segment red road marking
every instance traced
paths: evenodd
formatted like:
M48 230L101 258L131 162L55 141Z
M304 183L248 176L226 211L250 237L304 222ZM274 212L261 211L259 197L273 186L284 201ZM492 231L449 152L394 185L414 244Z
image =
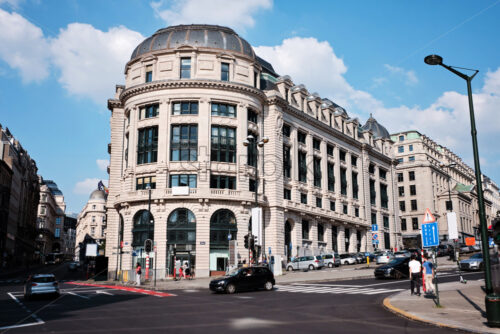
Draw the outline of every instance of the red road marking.
M149 295L160 297L166 297L175 296L174 294L170 294L168 293L149 290L138 288L129 287L123 286L108 285L96 284L87 283L71 282L67 282L67 284L70 284L84 286L88 286L106 288L126 291L146 294Z

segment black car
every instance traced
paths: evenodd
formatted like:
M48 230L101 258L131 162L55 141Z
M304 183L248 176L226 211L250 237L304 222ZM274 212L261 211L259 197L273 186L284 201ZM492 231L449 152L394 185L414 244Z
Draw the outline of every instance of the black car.
M237 291L250 290L254 290L262 288L269 291L272 290L275 283L274 274L266 267L255 267L239 268L232 271L226 276L212 280L209 286L210 290L216 292L224 292L231 294Z
M397 278L395 279L405 278L409 277L409 265L410 258L404 257L400 258L395 258L387 264L376 268L374 274L376 278Z

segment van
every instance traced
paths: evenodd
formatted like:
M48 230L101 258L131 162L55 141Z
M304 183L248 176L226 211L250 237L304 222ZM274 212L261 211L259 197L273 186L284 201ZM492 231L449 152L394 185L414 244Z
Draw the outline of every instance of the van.
M334 253L330 253L332 254L324 254L323 257L324 265L330 267L328 268L336 267L340 266L340 262L339 255Z

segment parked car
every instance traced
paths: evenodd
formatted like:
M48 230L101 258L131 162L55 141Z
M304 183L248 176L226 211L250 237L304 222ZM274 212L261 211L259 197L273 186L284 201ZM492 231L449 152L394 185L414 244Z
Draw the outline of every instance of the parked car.
M340 261L342 265L356 264L356 258L355 258L350 254L341 254L340 257Z
M316 269L318 270L324 267L324 261L322 257L322 255L318 255L314 256L304 256L295 258L290 262L286 265L287 271L305 269L313 270Z
M478 253L473 255L468 259L465 259L460 261L460 269L463 270L483 270L483 266L484 266L482 253Z
M459 248L459 252L462 253L469 253L473 251L473 249L472 249L468 246L464 245L460 245Z
M405 250L406 251L399 251L394 253L394 257L399 258L404 258L409 257L407 258L411 257L411 253L410 252Z
M36 295L50 295L59 296L60 292L58 282L53 274L36 274L29 277L26 281L24 288L24 299L28 300L29 299Z
M360 252L356 254L358 259L359 259L359 262L357 263L366 263L367 261L366 256L364 252Z
M323 257L324 265L330 267L328 268L336 267L340 266L340 259L338 254L336 253L332 253L330 254L324 254Z
M410 258L406 257L397 257L393 259L387 264L379 267L375 268L374 274L376 278L397 278L395 279L405 278L409 276L409 268L408 263L409 265Z
M376 261L377 264L389 263L393 258L394 260L394 255L392 252L388 251L384 252L381 255L377 256Z
M444 256L449 256L453 254L454 250L453 246L448 244L442 244L437 247L436 255L439 257Z
M255 267L248 267L235 269L225 276L212 280L209 285L210 290L214 292L223 292L231 294L237 291L263 289L269 291L273 290L275 283L274 274L266 267L257 266Z
M79 267L76 262L70 262L68 266L68 270L71 271L76 271L78 268Z

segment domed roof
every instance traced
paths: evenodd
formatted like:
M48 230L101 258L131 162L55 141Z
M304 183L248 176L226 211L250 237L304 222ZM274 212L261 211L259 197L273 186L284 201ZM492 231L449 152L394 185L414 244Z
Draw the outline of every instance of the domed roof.
M371 130L375 138L380 138L378 137L386 138L390 138L390 135L387 129L376 121L377 120L372 117L372 114L370 114L370 117L365 124L365 125L362 126L362 130L366 131L367 130Z
M174 49L182 45L188 45L193 47L202 48L218 49L240 53L255 59L255 54L251 46L247 41L240 37L231 29L226 27L214 25L178 25L161 29L149 37L136 47L131 56L131 60L149 52L163 50Z
M91 194L89 200L100 200L104 201L106 200L105 196L105 192L102 190L95 189Z

